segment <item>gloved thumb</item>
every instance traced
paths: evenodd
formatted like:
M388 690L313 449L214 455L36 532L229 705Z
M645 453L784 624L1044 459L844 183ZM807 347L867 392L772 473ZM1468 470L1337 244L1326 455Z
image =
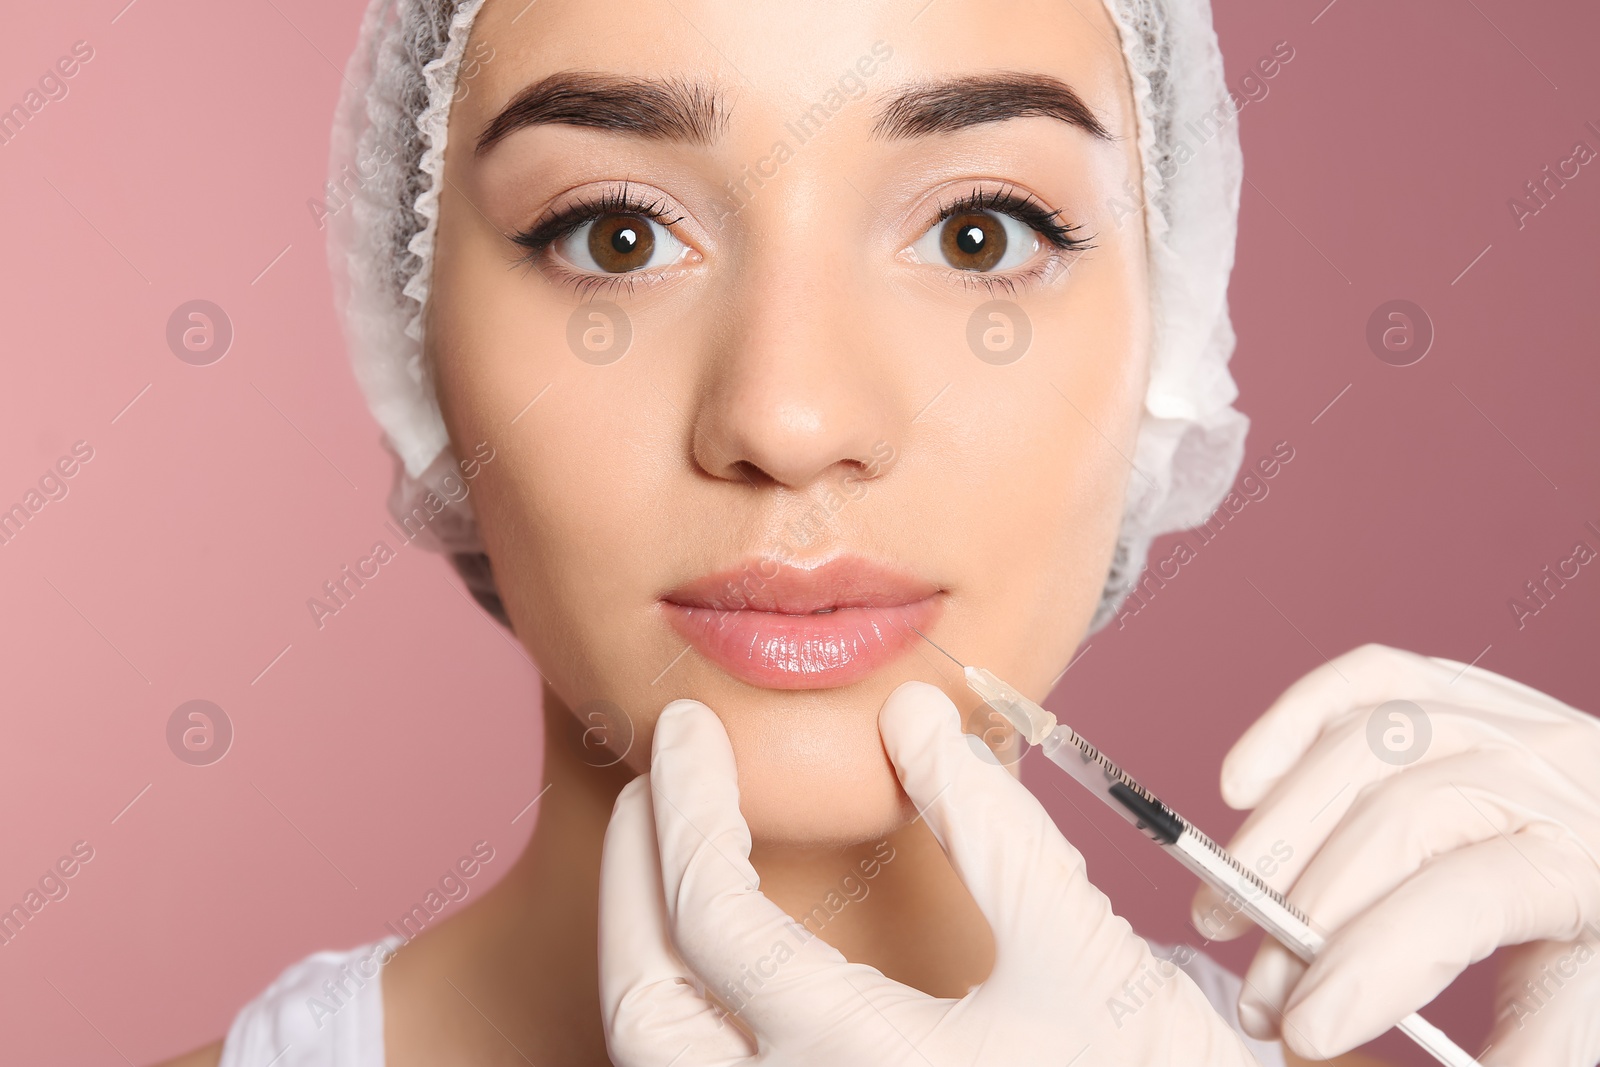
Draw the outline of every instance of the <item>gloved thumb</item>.
M938 687L915 681L902 684L891 694L880 712L880 734L902 785L922 820L926 821L994 932L997 954L995 971L985 986L1019 990L1060 986L1061 959L1076 959L1075 966L1132 967L1142 943L1131 936L1123 947L1126 923L1112 913L1109 901L1087 879L1082 856L1062 835L1039 801L1002 766L979 757L960 728L957 708ZM1107 939L1099 947L1084 944L1085 932L1098 931ZM1109 957L1084 961L1080 954L1099 949Z
M803 1048L819 1034L822 1020L839 1020L881 1001L927 1000L922 994L904 990L871 967L848 962L843 955L785 912L759 891L759 876L750 862L751 834L739 808L737 776L732 746L719 719L704 703L680 699L666 706L656 722L650 783L666 921L675 950L696 976L762 1039L766 1048Z

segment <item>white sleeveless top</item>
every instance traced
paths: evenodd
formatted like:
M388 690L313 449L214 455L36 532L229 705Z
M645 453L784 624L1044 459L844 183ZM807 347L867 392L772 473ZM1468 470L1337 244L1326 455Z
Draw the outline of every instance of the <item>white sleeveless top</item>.
M268 988L238 1013L226 1036L218 1067L384 1067L383 1012L380 977L381 969L404 939L395 936L349 951L320 951L289 967Z
M384 1067L383 1010L380 979L382 966L403 941L394 936L347 952L327 951L316 953L286 969L264 992L239 1011L227 1034L218 1067ZM1220 1015L1238 1029L1236 1006L1242 980L1208 957L1189 949L1174 949L1151 942L1157 956L1177 963L1196 983ZM1285 1067L1281 1045L1254 1040L1240 1030L1244 1043L1263 1067Z

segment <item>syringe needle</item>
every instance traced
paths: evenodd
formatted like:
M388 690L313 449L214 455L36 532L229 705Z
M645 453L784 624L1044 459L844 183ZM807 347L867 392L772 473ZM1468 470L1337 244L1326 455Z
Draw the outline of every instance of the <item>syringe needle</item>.
M920 631L912 625L911 629L936 649L942 653L959 667L965 670L965 665Z

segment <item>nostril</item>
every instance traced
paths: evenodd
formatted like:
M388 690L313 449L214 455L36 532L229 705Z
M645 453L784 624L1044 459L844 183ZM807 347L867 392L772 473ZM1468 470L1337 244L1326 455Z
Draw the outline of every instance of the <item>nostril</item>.
M759 488L770 487L778 484L777 480L755 463L747 460L740 460L731 465L730 469L734 475L754 486Z

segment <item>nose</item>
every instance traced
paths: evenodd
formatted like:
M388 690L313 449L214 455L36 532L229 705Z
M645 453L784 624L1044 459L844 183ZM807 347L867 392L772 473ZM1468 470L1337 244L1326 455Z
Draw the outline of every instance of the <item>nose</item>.
M798 489L842 475L863 479L881 476L881 457L898 452L901 419L890 365L870 353L872 331L860 295L848 292L849 286L799 268L791 261L786 268L747 270L714 338L694 423L694 459L702 470L718 478Z

